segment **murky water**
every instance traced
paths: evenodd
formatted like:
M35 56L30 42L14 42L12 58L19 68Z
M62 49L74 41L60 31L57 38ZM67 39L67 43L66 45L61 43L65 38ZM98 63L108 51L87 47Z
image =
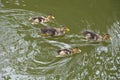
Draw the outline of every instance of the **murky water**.
M101 1L93 0L76 0L72 1L66 0L61 0L59 1L53 0L0 0L0 80L119 80L120 78L120 4L120 0L99 0ZM109 33L112 37L112 41L109 41L98 43L84 41L79 33L86 29L91 29L101 34L105 33ZM39 28L43 27L47 27L54 26L59 27L62 25L66 25L72 30L64 36L60 37L45 37L41 36L39 32ZM55 20L48 24L32 25L28 20L29 17L39 15L46 15L48 14L51 13L55 15ZM60 58L56 58L56 50L66 48L76 47L77 45L82 51L81 53L74 55L70 57Z

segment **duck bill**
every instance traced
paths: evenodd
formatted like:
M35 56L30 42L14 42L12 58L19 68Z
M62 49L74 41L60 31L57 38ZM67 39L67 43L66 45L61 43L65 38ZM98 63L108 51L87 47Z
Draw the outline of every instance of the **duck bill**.
M71 30L68 28L66 28L66 31L69 32Z
M52 15L52 19L55 19L54 15L53 17Z
M81 52L81 50L78 51Z

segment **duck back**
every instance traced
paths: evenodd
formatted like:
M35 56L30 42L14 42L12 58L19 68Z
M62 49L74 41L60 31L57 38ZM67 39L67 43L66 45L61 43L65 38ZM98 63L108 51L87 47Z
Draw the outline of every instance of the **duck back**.
M60 49L62 50L58 50L57 52L60 56L60 54L64 54L68 55L71 54L71 51L67 49Z
M98 39L98 35L95 33L91 31L84 31L83 34L85 36L89 34L90 35L89 39L92 39L97 40Z
M56 29L51 28L47 29L45 28L41 28L40 30L42 34L48 34L50 36L54 36L56 32Z

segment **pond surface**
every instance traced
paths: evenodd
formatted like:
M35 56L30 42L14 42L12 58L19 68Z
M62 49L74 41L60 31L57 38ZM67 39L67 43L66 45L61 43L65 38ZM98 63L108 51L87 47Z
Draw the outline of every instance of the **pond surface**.
M120 78L120 0L72 0L58 0L60 1L54 0L0 0L0 80L119 80ZM98 43L85 41L81 37L80 32L87 29L89 29L97 32L100 34L109 33L112 37L112 41L107 41ZM60 37L45 37L40 35L39 28L46 27L59 27L63 25L69 27L71 31L64 36ZM28 21L29 17L34 16L39 16L47 15L52 13L55 17L55 20L50 23L45 24L33 25ZM78 46L82 51L81 53L68 57L60 58L56 58L56 50L66 48L70 48Z

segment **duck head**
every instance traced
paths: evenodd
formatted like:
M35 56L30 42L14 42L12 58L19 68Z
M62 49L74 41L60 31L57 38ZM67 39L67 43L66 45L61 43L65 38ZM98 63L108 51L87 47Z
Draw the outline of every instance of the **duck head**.
M54 16L50 14L51 15L49 15L45 18L50 19L55 19L55 17Z
M47 16L43 19L43 23L44 21L45 23L51 21L52 19L56 19L55 18L53 15L49 15Z
M108 34L104 34L103 36L103 40L112 40L112 37Z
M78 53L82 52L81 51L78 47L76 47L71 50L73 54Z
M71 30L67 27L61 27L60 30L62 32L69 32Z

